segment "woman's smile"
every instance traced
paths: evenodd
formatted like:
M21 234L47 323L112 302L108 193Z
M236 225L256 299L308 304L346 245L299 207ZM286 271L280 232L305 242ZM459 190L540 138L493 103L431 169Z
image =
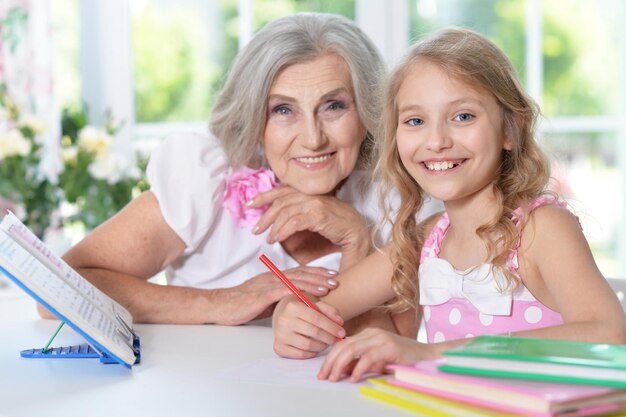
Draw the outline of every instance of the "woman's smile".
M292 160L298 165L307 169L322 169L328 166L333 162L336 152L333 152L315 156L297 157Z

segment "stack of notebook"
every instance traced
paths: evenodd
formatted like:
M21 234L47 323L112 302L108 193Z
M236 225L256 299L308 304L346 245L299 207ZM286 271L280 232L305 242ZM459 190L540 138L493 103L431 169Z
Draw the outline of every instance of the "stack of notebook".
M448 417L500 416L504 417L525 416L548 417L626 416L626 346L606 345L494 336L481 336L458 348L445 353L444 358L432 361L423 361L410 365L390 365L394 373L391 378L373 378L360 389L364 395L413 411L425 416Z

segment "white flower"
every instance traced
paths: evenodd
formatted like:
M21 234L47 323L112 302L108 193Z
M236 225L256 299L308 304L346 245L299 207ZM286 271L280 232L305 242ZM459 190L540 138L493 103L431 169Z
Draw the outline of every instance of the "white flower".
M137 175L137 170L132 161L124 154L116 152L106 152L101 157L96 159L88 168L89 173L95 178L105 180L112 185L125 178L133 178Z
M74 146L71 146L66 148L62 148L61 153L62 159L65 164L70 165L76 165L77 161L78 153L78 148Z
M12 129L5 133L0 133L0 161L6 158L18 155L23 156L28 155L31 150L31 142L23 136L19 130L15 129Z
M40 134L46 131L47 129L46 123L41 119L34 116L30 116L25 118L19 123L19 127L23 128L27 128L32 131L34 135Z
M112 137L107 133L92 126L86 126L80 131L77 143L78 147L90 153L94 153L97 157L101 156L107 152L112 139Z

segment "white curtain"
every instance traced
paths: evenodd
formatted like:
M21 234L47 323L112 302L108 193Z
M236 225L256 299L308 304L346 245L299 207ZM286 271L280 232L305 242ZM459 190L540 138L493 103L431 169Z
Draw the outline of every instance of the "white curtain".
M5 84L10 95L21 110L22 117L34 117L42 121L46 127L46 132L41 136L46 148L45 156L42 162L44 173L54 180L60 167L60 162L57 156L59 147L59 119L54 97L52 33L50 22L50 0L1 0L0 8L0 82ZM6 117L0 117L0 130L6 122Z

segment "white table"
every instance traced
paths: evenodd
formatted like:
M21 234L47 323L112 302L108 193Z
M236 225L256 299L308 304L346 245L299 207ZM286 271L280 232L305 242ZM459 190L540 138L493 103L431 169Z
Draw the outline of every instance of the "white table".
M44 415L48 417L101 416L283 416L295 417L366 416L411 416L415 415L365 397L358 393L358 386L346 382L337 384L314 380L319 361L296 361L277 358L272 349L273 336L270 328L260 323L237 327L170 325L136 325L135 330L141 336L142 362L130 369L117 365L103 365L96 359L24 359L18 355L22 349L43 347L58 326L58 321L40 319L35 310L34 301L17 289L2 289L0 293L0 417L12 417ZM54 341L53 346L83 343L83 339L66 325Z

